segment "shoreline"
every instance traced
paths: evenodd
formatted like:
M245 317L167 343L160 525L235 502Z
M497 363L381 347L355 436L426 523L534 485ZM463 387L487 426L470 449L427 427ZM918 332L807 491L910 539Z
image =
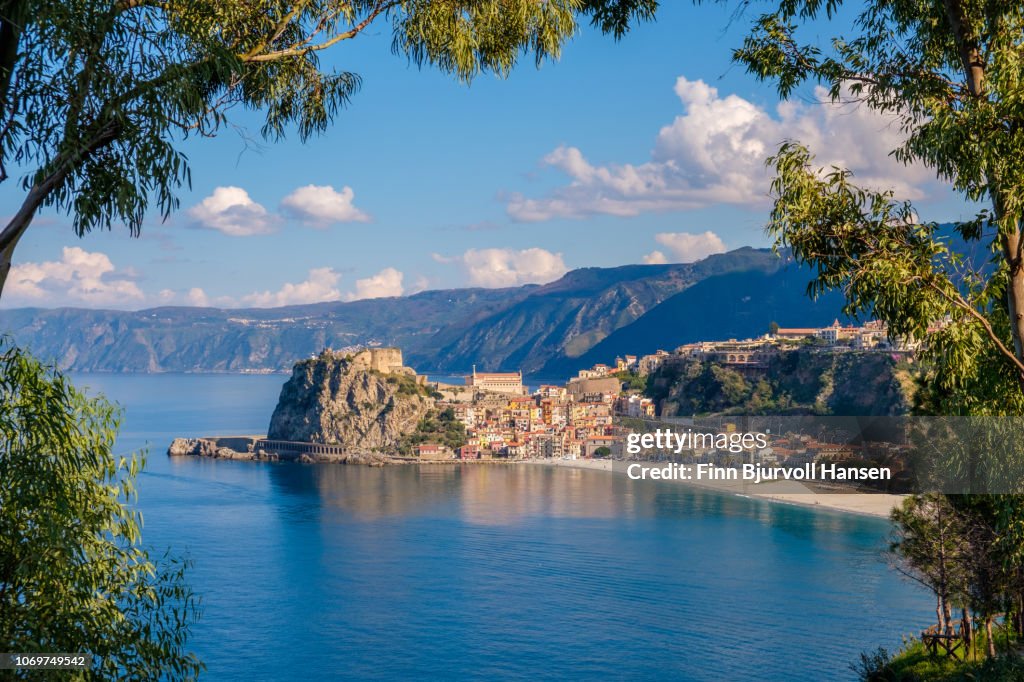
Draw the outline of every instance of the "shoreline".
M784 504L877 518L888 519L891 510L902 503L906 495L886 493L873 493L843 492L829 493L817 492L796 481L775 481L756 484L740 481L700 481L675 479L657 482L681 485L780 504ZM564 460L530 459L522 463L558 467L604 471L616 474L626 473L615 470L615 460Z
M521 465L521 464L604 471L612 473L625 474L623 470L616 470L616 460L592 459L543 459L495 460L425 459L368 453L338 454L321 453L309 454L292 453L283 457L276 453L262 454L225 447L260 438L259 436L226 436L199 438L175 438L166 454L171 457L177 456L267 462L289 462L315 464L342 464L380 467L385 466ZM691 480L672 479L661 483L674 483L721 493L778 503L879 518L888 518L892 509L901 504L906 496L887 493L837 492L821 492L797 481L768 481L756 484L745 481Z

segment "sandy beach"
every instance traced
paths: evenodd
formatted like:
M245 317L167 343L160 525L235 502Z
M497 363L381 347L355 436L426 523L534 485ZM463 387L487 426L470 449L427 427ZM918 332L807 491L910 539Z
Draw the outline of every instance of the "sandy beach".
M743 481L694 481L674 480L669 482L771 501L777 503L790 504L883 518L887 518L891 510L900 504L906 496L882 493L825 493L816 491L797 481L775 481L756 484ZM609 460L578 460L544 459L529 462L549 466L600 470L623 474L621 469L613 469L614 462Z

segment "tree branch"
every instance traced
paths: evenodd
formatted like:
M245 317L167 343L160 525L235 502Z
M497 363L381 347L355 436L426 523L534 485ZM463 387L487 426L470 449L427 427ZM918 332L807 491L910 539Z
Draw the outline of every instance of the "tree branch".
M77 169L82 160L115 140L121 132L121 124L115 120L111 120L99 130L85 146L56 159L49 174L40 181L33 184L19 209L0 234L0 252L5 251L15 244L29 225L36 212L51 192L62 184L72 172Z
M962 0L944 0L948 20L953 33L954 41L961 61L968 90L973 97L980 98L985 94L985 65L978 42L974 35L963 5Z
M113 5L113 9L115 13L121 13L132 9L144 7L150 7L167 8L167 3L162 0L121 0Z
M1020 374L1024 377L1024 363L1014 352L1007 348L993 328L988 319L960 296L953 296L931 281L925 281L926 286L932 289L950 303L966 312L979 323L998 350L1014 364Z
M246 62L268 62L294 56L299 56L326 49L344 40L351 39L360 33L382 13L398 5L398 0L378 4L365 19L348 31L339 34L317 45L298 45L285 49L253 55L247 55L242 59Z

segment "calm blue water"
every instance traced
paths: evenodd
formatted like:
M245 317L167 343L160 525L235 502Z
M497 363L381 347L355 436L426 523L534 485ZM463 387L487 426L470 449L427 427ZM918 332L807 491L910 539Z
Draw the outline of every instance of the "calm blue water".
M931 598L894 575L879 557L889 528L883 521L779 505L650 482L635 482L609 473L528 466L405 467L383 468L169 459L163 454L172 436L264 432L284 376L167 375L135 376L79 375L75 379L121 403L128 410L120 444L125 449L151 444L149 462L139 487L147 544L188 554L196 564L190 582L203 597L204 615L191 640L214 680L260 680L388 678L503 679L596 678L707 680L809 680L853 678L847 667L862 649L899 646L902 634L918 631L929 621Z

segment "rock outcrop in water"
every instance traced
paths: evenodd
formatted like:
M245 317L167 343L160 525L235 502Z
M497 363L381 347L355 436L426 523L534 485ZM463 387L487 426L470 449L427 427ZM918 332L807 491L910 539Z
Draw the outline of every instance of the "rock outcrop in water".
M332 453L308 453L285 450L281 452L264 450L258 447L263 436L236 436L227 437L174 438L166 453L171 457L204 457L208 458L275 462L280 461L294 461L304 463L332 462L373 466L382 466L389 463L393 463L393 459L384 454L370 452Z
M167 454L172 457L187 456L206 457L224 459L258 459L257 454L252 451L251 447L238 449L239 443L247 441L251 442L256 439L241 437L230 437L226 438L175 438L169 447Z
M268 439L340 445L352 452L388 452L394 450L402 439L415 431L419 422L431 412L435 402L422 377L418 377L412 369L403 366L401 350L393 348L376 348L350 354L327 350L316 357L295 363L291 377L283 387L268 430Z

